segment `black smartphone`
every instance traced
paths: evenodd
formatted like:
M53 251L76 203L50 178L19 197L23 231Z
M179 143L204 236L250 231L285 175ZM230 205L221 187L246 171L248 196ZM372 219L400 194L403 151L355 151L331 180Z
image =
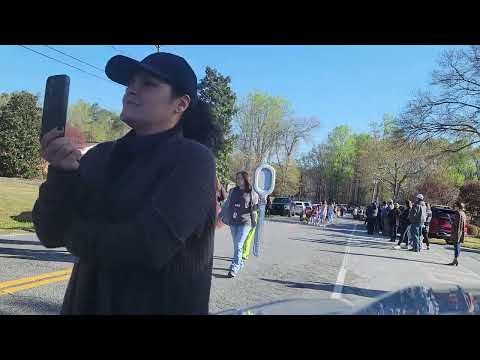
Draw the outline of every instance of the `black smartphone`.
M40 138L44 136L46 133L55 128L62 127L64 132L67 118L68 101L69 93L70 78L66 75L55 75L47 78L43 108L41 134Z

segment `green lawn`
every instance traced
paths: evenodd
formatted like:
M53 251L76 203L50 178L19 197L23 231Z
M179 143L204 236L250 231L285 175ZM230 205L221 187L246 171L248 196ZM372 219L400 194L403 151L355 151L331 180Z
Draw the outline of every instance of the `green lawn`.
M33 231L33 224L31 221L31 212L34 203L38 195L38 190L41 180L29 180L4 178L0 178L0 233L15 233L29 231Z
M462 247L476 249L480 249L480 239L478 238L471 237L467 236L464 243L461 244ZM429 239L430 243L438 244L443 245L447 244L446 243L446 241L442 239L431 238Z

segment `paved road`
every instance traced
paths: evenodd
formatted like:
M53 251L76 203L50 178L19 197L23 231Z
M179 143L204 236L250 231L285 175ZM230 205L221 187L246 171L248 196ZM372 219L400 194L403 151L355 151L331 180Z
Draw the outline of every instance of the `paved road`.
M362 304L373 298L412 284L427 283L480 283L480 252L462 251L460 266L454 268L444 265L452 260L453 252L451 246L431 245L431 250L414 253L403 250L394 250L388 240L374 236L369 236L361 223L348 219L338 219L335 224L323 229L299 224L297 218L292 219L276 217L267 222L265 229L265 240L263 254L260 258L250 257L244 270L234 280L226 277L232 253L231 237L227 228L217 231L215 242L215 256L210 309L212 313L232 308L242 307L281 299L298 298L311 299L342 298L354 304ZM63 249L44 249L33 235L0 236L0 314L55 314L59 312L73 258Z

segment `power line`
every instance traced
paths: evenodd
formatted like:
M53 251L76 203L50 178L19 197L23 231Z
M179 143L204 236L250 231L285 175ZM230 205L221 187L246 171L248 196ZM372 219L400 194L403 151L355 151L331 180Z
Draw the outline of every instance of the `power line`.
M129 53L124 51L113 45L109 45L109 47L113 49L119 53L126 55L128 55L130 57L134 58L134 56L130 54Z
M96 66L90 64L84 61L70 55L55 48L51 46L45 45L44 46L57 52L75 60L79 62L89 66L103 73L104 73L104 69L102 69Z
M116 83L106 78L98 76L75 66L62 61L35 50L26 46L22 45L17 45L35 53L55 61L64 65L68 66L77 70L84 73L97 78L105 81L111 84L116 84Z

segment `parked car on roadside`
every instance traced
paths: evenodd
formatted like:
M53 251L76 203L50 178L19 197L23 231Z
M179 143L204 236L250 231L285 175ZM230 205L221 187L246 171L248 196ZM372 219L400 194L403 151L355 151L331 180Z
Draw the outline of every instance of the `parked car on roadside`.
M272 202L271 211L270 213L273 215L289 216L289 217L294 215L294 210L293 205L289 197L275 197Z
M430 223L429 232L429 236L439 238L445 239L448 244L449 242L451 232L453 217L455 210L449 207L445 206L431 206L432 214L432 219ZM467 224L465 224L465 234L467 231Z
M305 203L302 201L296 201L294 202L295 206L295 215L300 215L304 213L305 211Z
M297 215L301 216L303 214L304 216L306 212L312 210L312 207L311 202L305 201L295 201L295 215Z

